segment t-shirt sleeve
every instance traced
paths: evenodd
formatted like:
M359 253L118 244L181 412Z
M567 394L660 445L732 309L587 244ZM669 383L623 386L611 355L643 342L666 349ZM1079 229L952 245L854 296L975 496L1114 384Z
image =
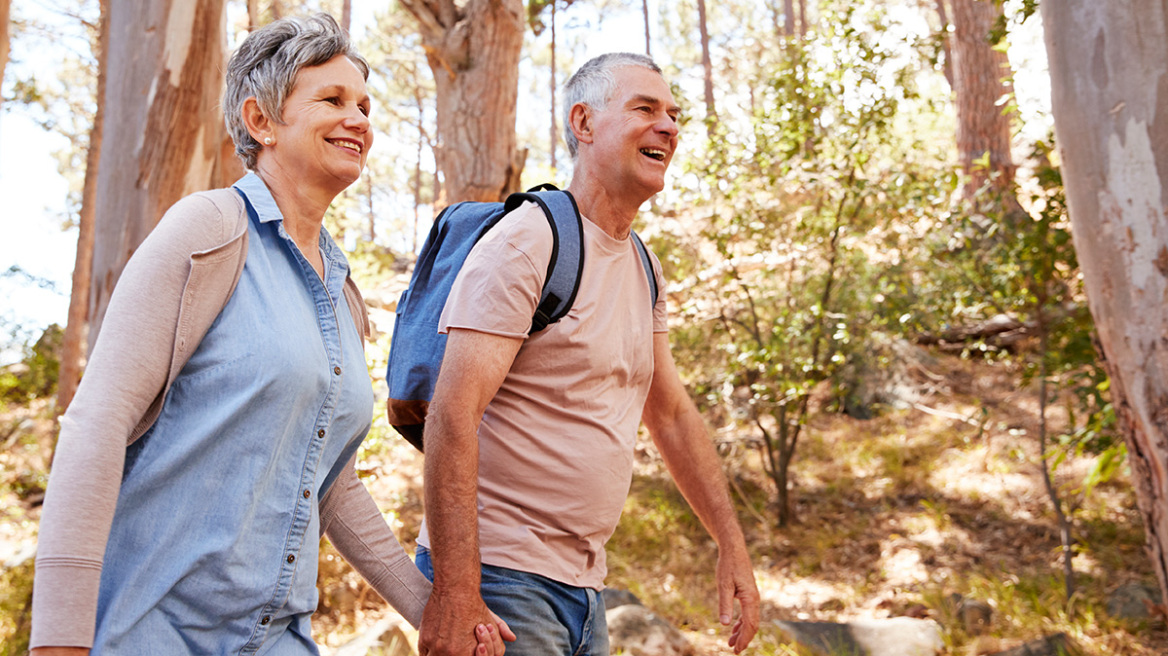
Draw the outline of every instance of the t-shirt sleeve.
M649 253L653 271L659 292L658 297L653 309L653 333L663 333L668 332L668 318L666 284L663 274L661 263L655 254L649 249Z
M468 329L504 337L527 338L544 282L553 243L551 229L541 209L531 202L527 202L507 215L478 242L468 256L452 287L438 326L439 333L447 333L452 328Z

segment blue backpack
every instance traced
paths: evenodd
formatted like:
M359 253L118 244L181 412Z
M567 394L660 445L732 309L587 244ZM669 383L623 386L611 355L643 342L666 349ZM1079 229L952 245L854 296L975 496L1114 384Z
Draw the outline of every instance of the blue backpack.
M583 268L583 224L572 194L549 185L542 185L527 192L511 194L505 202L462 202L449 206L439 214L418 257L410 283L399 299L386 377L389 389L387 409L390 424L417 449L423 450L423 434L425 419L443 357L447 335L438 333L438 322L453 284L466 258L477 241L509 212L529 200L541 207L552 229L553 247L545 281L529 334L535 333L558 321L568 313L576 297ZM650 285L652 302L656 304L659 292L648 252L640 238L631 233Z

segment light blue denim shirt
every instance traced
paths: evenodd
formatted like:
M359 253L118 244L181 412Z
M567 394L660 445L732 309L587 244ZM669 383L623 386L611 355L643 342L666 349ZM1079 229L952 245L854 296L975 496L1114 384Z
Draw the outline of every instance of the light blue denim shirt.
M235 292L173 384L156 424L127 450L125 472L102 571L94 655L265 654L318 654L311 637L310 617L317 605L318 503L365 436L371 424L373 395L361 341L342 293L349 263L324 229L318 241L326 267L323 283L284 229L282 216L265 184L253 173L233 185L246 198L250 220L247 260Z

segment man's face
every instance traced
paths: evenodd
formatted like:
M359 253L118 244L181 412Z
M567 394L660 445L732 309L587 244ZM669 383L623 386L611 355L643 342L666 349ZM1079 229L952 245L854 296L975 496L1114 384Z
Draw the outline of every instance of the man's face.
M659 73L637 66L626 66L615 70L616 88L606 107L593 113L593 153L604 168L616 176L614 182L622 188L628 188L643 192L645 199L664 188L665 173L677 147L679 109L667 84Z

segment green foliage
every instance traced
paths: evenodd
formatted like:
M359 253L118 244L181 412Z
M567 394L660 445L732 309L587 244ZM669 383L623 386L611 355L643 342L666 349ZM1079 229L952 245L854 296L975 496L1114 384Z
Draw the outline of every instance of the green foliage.
M915 154L913 139L898 128L900 106L917 98L912 77L923 61L923 44L908 48L880 39L888 23L880 8L862 10L851 3L822 8L820 31L782 49L783 59L756 70L753 112L745 135L720 122L711 138L705 162L686 171L699 176L708 196L700 211L708 214L697 245L686 247L683 234L666 239L666 260L687 277L688 296L679 309L687 327L677 341L681 351L714 347L721 360L714 373L690 370L710 406L722 406L725 417L762 435L757 443L780 495L780 524L787 522L786 472L808 415L813 391L826 383L830 406L843 407L854 383L846 378L847 365L864 355L877 332L896 327L914 292L904 253L915 249L913 226L945 200L948 170ZM702 358L684 353L679 362L697 364Z
M1122 445L1115 430L1115 415L1107 393L1110 384L1094 347L1094 330L1075 254L1060 172L1050 161L1053 144L1037 142L1031 152L1035 186L1022 200L1030 211L1023 214L998 198L985 205L988 189L972 205L997 209L982 213L966 208L948 217L935 233L930 260L939 265L921 312L921 322L942 331L947 326L946 317L957 323L972 323L998 314L1017 318L1026 334L1032 335L1031 342L996 344L989 340L971 344L969 350L990 357L1011 357L1023 365L1026 382L1036 382L1043 376L1052 387L1052 397L1061 398L1070 422L1067 431L1058 437L1059 447L1067 452L1100 454L1104 457L1086 488L1095 486L1123 462Z
M27 653L31 618L31 601L33 578L33 562L30 558L22 564L0 570L0 656L21 656Z
M20 362L14 365L0 369L0 402L23 403L33 399L49 397L56 393L59 369L59 354L65 331L58 324L51 324L34 344L22 348L23 356Z

